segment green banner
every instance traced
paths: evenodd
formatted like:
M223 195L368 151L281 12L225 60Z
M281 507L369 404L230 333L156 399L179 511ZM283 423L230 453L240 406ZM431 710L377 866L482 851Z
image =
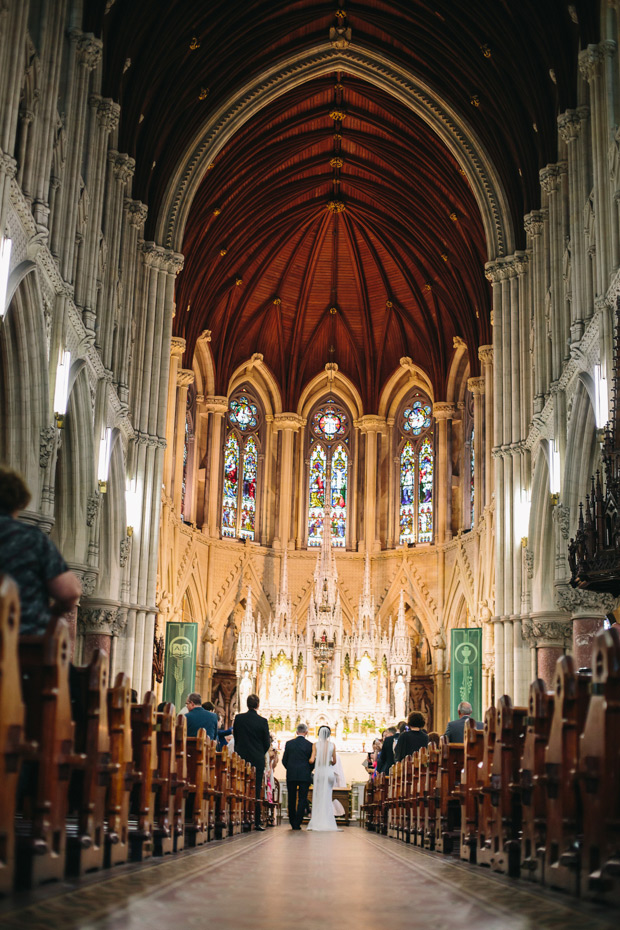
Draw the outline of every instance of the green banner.
M467 701L472 705L474 718L479 721L482 717L482 628L473 628L471 629L452 629L451 634L450 718L454 721L458 716L457 708L461 701Z
M166 643L163 700L174 704L177 712L183 709L188 695L194 690L196 673L198 623L193 622L179 622L171 621L166 624Z

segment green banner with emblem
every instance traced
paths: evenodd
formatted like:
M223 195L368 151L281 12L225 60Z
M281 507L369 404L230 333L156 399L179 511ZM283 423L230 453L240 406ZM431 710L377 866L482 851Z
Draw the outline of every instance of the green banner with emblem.
M482 720L482 628L471 628L469 629L452 629L451 635L450 719L455 720L458 716L457 706L463 701L467 701L472 705L474 719Z
M177 712L183 709L188 695L194 690L196 673L198 624L194 622L181 622L171 621L166 624L166 643L163 700L174 704Z

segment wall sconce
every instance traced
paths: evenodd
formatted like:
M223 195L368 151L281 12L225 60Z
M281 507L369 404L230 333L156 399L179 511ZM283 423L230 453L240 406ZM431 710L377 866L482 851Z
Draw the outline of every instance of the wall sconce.
M111 454L111 428L103 427L101 436L99 450L98 475L98 486L101 494L107 493L107 483L109 470L109 466Z
M10 264L12 245L12 240L4 236L0 241L0 318L3 318L6 312L6 302Z
M139 492L137 478L131 480L127 480L125 496L126 504L127 536L132 537L135 527L139 526L141 515L141 496Z
M560 453L555 439L553 440L548 440L548 448L549 458L548 462L549 468L549 481L551 501L552 505L557 505L561 488L561 468Z
M69 351L61 349L59 351L59 361L56 374L56 378L54 400L54 411L57 429L64 429L64 420L68 399L69 380L71 361L71 355Z

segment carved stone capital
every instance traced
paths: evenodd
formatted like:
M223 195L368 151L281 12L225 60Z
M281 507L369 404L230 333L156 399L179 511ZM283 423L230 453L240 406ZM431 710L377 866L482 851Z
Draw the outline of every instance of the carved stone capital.
M274 415L273 422L275 430L290 430L296 432L305 426L306 419L293 412L283 412Z
M551 619L535 618L525 618L522 622L522 633L523 639L532 645L541 647L550 646L558 646L563 648L572 641L572 624L569 618L563 619L555 618Z
M108 159L112 164L112 168L115 179L125 184L134 177L135 169L135 160L130 156L124 153L120 153L112 151L108 154Z
M556 192L560 189L562 176L566 173L566 163L550 164L539 171L539 178L542 189L549 195Z
M457 409L456 405L446 402L437 402L433 404L432 413L433 417L438 421L451 419L455 417L457 413Z
M530 237L535 238L541 236L544 230L545 211L538 210L536 211L532 211L525 216L524 221L524 228L526 232Z
M467 380L467 387L470 392L474 397L484 394L485 390L485 379L482 375L481 377L472 377Z
M195 377L193 370L187 369L180 369L177 374L177 386L186 388L190 385L194 383Z
M184 256L181 254L170 250L166 250L162 258L162 268L169 274L175 277L178 275L183 268L184 262Z
M517 276L525 275L530 259L529 253L520 251L514 254L512 265Z
M354 421L354 427L359 428L363 435L372 432L376 433L385 432L387 424L385 418L374 414L368 414Z
M171 342L170 351L171 356L181 357L184 353L186 348L186 340L182 337L175 336L171 338Z
M228 398L224 396L205 396L205 411L208 412L223 415L228 411Z
M503 276L503 270L501 265L497 262L491 262L485 263L485 277L494 285L500 282Z
M98 123L101 129L106 132L110 132L116 129L119 123L121 110L120 105L109 98L98 98L97 105L97 117Z
M125 568L131 549L131 537L126 535L121 538L120 542L119 551L119 563L121 568Z
M601 593L575 589L566 584L562 584L555 587L555 601L558 608L567 610L573 613L578 612L601 617L608 614L615 606L618 599L611 594Z
M125 206L130 226L139 230L145 223L148 213L148 206L137 200L125 200Z
M485 345L478 348L478 356L485 366L493 364L493 345Z
M6 153L0 151L0 174L11 179L15 177L17 169L17 163L15 159Z
M569 109L558 116L557 121L560 134L563 140L567 144L577 139L581 130L581 120L576 110Z
M95 37L93 34L88 33L86 34L80 34L77 40L77 46L76 50L78 63L83 66L86 70L91 71L95 69L101 60L103 44L101 40Z
M106 635L110 636L114 634L115 625L117 621L118 608L107 606L80 606L78 609L78 619L77 624L79 633L83 635L93 634Z

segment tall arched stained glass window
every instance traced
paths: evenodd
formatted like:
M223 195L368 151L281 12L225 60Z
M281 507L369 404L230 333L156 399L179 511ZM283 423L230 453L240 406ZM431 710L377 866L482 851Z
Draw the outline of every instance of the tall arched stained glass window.
M333 399L329 398L318 406L310 417L309 438L308 515L308 546L320 546L323 533L323 522L326 504L331 508L332 545L345 548L346 544L348 517L348 504L350 453L349 443L350 421L346 412ZM329 487L329 496L325 491Z
M235 537L237 526L237 508L239 465L239 443L235 433L230 433L226 441L224 457L224 482L222 516L222 535Z
M331 508L332 530L332 541L334 546L344 547L346 543L348 466L348 453L341 442L332 453L331 462Z
M401 440L399 460L399 541L401 545L432 542L434 530L434 457L431 406L429 400L421 394L416 394L404 406L399 422Z
M258 406L248 389L241 389L230 399L228 413L228 430L224 450L223 496L222 507L222 535L234 538L255 540L257 531L257 489L259 478L259 459L261 414Z

